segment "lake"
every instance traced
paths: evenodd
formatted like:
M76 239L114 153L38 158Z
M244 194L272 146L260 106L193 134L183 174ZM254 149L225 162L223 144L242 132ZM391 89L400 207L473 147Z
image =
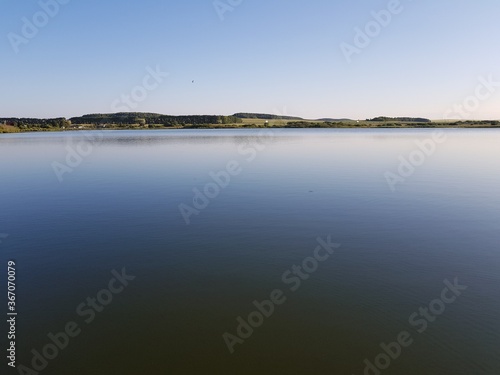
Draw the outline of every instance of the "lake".
M363 130L265 130L241 130L104 131L0 135L0 213L1 294L6 295L7 261L14 260L16 273L15 365L47 374L406 374L498 375L500 371L500 130L367 129Z

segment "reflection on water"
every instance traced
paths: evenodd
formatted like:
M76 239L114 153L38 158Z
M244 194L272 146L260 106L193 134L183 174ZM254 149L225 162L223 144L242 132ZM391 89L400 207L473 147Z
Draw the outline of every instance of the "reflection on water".
M435 130L274 130L259 134L260 130L119 131L18 134L0 136L0 233L10 234L0 245L3 260L16 259L18 272L18 320L17 361L31 367L32 349L41 350L51 339L46 335L62 331L73 320L83 330L42 372L50 374L172 373L255 374L285 373L290 374L363 374L367 360L374 364L382 345L397 342L399 333L407 331L413 340L381 374L496 374L500 369L499 277L500 203L499 184L500 132L493 130L444 130L447 138L391 192L384 174L397 172L401 157L408 158ZM288 299L230 354L222 335L227 332L238 337L239 316L245 321L258 303L269 299L274 289L281 289ZM342 246L292 292L281 277L313 255L317 239L329 236ZM136 278L87 324L76 307L109 286L112 271L124 268ZM187 226L178 205L194 205L195 188L202 193L214 174L225 171L229 162L236 162L242 171L231 178ZM417 333L423 323L412 325L408 318L441 296L445 280L454 281L469 287L430 322L424 333ZM77 152L76 160L60 183L53 164L67 165L70 152Z

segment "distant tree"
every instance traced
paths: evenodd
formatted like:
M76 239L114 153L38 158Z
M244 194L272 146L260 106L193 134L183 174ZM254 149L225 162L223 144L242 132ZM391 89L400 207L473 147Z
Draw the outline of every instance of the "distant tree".
M410 122L415 123L413 122L426 123L431 122L431 120L425 118L421 118L401 117L389 117L379 116L381 117L376 117L372 119L368 119L365 121L374 122L386 122L390 121L405 122Z

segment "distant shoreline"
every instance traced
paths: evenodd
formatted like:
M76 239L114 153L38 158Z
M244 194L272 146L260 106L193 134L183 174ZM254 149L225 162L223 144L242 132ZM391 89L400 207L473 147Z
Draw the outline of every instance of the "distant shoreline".
M360 120L325 118L314 120L303 119L298 117L251 113L237 113L230 116L208 115L189 115L175 116L150 113L134 112L136 113L123 112L111 114L93 114L67 119L62 117L50 119L24 118L0 118L0 133L39 132L91 130L117 130L180 129L270 129L274 128L297 129L309 129L313 128L332 129L388 129L449 128L500 128L500 121L494 120L445 120L433 121L424 118L398 117L377 117L372 119Z
M16 128L0 125L0 134L48 133L58 133L92 131L125 131L129 130L138 131L179 130L228 130L263 129L331 129L382 129L386 130L391 129L398 130L406 129L410 130L415 129L500 129L500 125L468 124L455 125L440 123L423 125L411 124L413 125L404 124L392 126L382 125L375 126L353 125L331 126L236 126L222 126L218 125L196 126L170 127L148 127L144 126L118 127L108 126L110 127L100 127L88 126L80 128L56 129L29 129L23 130Z

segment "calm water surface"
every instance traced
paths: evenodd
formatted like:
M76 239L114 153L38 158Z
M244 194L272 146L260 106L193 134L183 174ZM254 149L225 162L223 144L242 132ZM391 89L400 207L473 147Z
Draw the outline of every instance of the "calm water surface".
M210 130L206 131L138 131L0 135L0 233L9 234L0 244L1 267L6 269L6 260L15 259L17 270L17 362L32 368L33 349L40 352L51 342L47 334L61 332L68 322L75 322L81 330L41 373L56 374L363 374L367 360L387 368L381 374L413 374L500 375L500 146L500 130L445 130L446 141L436 145L436 151L419 160L417 142L430 141L433 130L276 130L273 134L256 131ZM232 355L222 336L226 333L236 336L239 322L257 309L252 302L267 300L274 289L282 290L284 300L249 336L234 344ZM309 259L300 284L282 281L283 274L313 255L319 238L328 239L341 245L329 258L316 264ZM407 332L412 342L396 359L382 356L381 344L394 342L401 332ZM108 283L122 267L135 278L109 302ZM419 165L403 175L392 191L386 179L387 171L396 176L402 159L412 156ZM76 308L97 295L109 303L91 315ZM468 289L445 295L450 303L438 302L447 280L456 280ZM229 162L235 172L217 191L210 175L225 171ZM200 208L186 221L178 207ZM433 302L426 318L408 318ZM214 198L196 198L193 189L205 190ZM6 270L1 269L2 284L5 288Z

